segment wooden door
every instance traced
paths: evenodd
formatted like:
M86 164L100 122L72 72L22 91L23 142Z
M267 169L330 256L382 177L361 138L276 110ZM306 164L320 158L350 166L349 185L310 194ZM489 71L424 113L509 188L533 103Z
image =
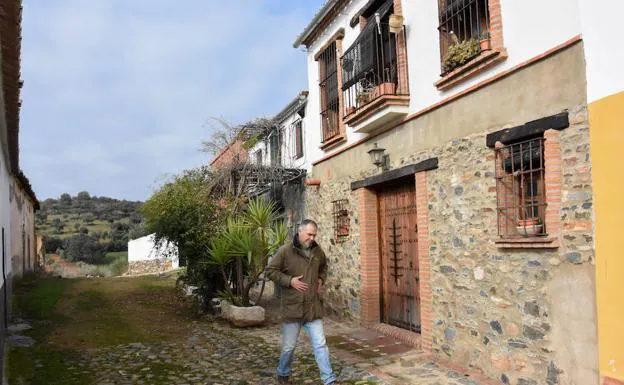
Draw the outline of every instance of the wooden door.
M420 332L420 311L417 220L415 182L411 181L385 188L378 193L382 274L382 318L385 323L391 324L411 331Z

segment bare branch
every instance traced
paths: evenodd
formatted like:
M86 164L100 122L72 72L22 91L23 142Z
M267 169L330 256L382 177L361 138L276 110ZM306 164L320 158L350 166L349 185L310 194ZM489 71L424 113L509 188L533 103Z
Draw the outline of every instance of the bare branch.
M267 133L277 125L276 121L272 118L267 118L263 117L254 119L242 124L236 126L232 125L222 118L212 117L205 124L211 131L209 138L201 143L200 151L216 156L235 140L240 137L245 140L257 135L261 136Z

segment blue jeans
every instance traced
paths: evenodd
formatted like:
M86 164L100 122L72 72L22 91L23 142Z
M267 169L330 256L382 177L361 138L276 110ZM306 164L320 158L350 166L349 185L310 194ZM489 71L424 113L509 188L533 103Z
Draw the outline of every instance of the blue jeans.
M290 377L291 371L291 367L294 357L294 352L301 327L305 330L309 337L312 345L316 361L320 371L320 377L324 384L330 384L336 381L336 375L333 373L330 362L329 351L324 334L322 320L318 319L308 322L285 322L282 327L282 347L277 372L278 376Z

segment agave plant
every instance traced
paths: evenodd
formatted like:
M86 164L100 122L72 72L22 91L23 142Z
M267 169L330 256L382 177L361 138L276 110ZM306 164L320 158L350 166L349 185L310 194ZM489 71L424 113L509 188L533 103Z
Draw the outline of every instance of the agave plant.
M250 306L250 289L259 281L269 259L286 240L288 230L281 220L276 210L275 204L261 198L257 198L250 201L245 212L239 217L228 220L225 228L213 237L208 251L210 255L210 263L219 265L224 278L228 284L228 291L232 285L236 288L236 294L240 296L243 306ZM227 270L234 262L236 277L228 277Z

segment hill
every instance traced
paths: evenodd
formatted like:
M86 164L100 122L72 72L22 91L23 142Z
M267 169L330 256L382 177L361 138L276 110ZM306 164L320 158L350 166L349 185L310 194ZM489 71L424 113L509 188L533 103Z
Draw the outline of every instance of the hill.
M84 243L95 243L105 251L127 251L127 241L145 235L143 227L143 219L139 211L142 202L138 201L117 200L113 198L92 196L84 190L73 197L66 193L58 199L49 198L41 202L41 208L36 214L35 220L37 231L46 237L46 252L55 252L59 249L70 250L72 242L79 241L82 249Z

